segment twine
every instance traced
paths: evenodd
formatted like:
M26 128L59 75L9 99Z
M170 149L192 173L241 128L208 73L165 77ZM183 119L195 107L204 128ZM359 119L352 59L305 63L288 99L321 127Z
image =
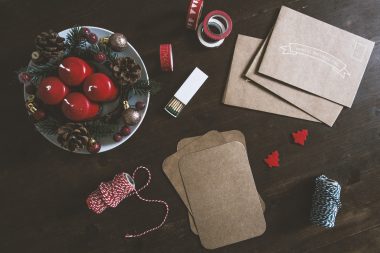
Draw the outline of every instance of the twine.
M331 228L335 226L335 221L339 208L340 210L341 204L340 199L341 187L337 181L332 180L323 175L320 176L315 179L315 190L313 196L311 213L310 217L310 221L314 224L322 226L322 227Z
M166 211L165 216L160 224L154 227L137 234L126 234L125 237L130 238L139 237L149 233L162 227L166 220L168 216L169 211L169 207L165 201L161 200L152 200L146 199L140 196L139 192L148 186L151 180L151 173L146 167L140 166L135 169L135 170L131 177L126 173L121 173L116 175L111 181L105 182L100 183L99 187L93 192L87 198L86 202L90 210L98 214L102 213L105 210L110 207L115 208L121 201L130 196L135 195L141 200L145 202L152 203L157 203L165 205ZM140 169L144 169L148 175L148 179L144 186L137 190L135 186L135 180L136 174Z

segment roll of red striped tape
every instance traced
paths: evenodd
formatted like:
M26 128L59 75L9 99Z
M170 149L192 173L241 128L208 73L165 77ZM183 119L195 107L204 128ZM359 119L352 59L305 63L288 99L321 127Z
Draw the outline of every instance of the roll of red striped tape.
M160 63L162 71L168 72L172 72L173 70L173 62L172 45L170 44L161 44L160 47Z
M232 30L232 20L230 16L226 13L223 11L218 10L214 10L207 14L203 22L203 27L205 35L209 38L213 40L220 40L224 39L229 36ZM222 33L218 34L212 32L209 27L209 22L211 18L217 19L225 23L226 30Z
M186 21L186 27L192 30L196 30L198 26L200 16L201 16L203 5L203 0L190 0L189 3Z

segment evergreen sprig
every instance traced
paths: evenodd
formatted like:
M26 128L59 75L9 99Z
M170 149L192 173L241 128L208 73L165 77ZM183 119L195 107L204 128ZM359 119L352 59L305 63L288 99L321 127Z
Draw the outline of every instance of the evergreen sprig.
M118 122L105 122L104 120L100 119L95 119L97 120L88 121L83 123L84 125L88 130L91 135L96 139L112 135L118 131L120 126L119 126Z
M161 85L160 83L153 80L149 81L145 80L140 80L135 83L135 84L128 86L126 90L128 98L133 95L145 95L149 93L154 94L158 93L161 89Z
M86 45L86 40L83 35L82 28L83 27L77 26L76 26L71 29L70 30L66 37L65 42L66 46L68 50L69 54L75 50L79 48L84 48Z
M49 135L56 135L59 127L63 124L59 121L51 117L49 117L44 120L36 123L35 126L43 133Z
M37 85L40 83L41 79L47 76L52 75L56 75L56 74L58 70L58 65L56 61L52 62L49 62L41 65L31 64L31 65L27 67L25 72L29 74L31 76L31 80L32 84Z

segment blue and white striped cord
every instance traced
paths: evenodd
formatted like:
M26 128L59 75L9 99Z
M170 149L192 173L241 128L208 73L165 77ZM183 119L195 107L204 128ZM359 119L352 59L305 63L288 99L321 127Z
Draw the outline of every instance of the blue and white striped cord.
M335 223L336 216L341 206L340 197L341 187L337 181L330 179L323 175L320 176L315 179L315 190L313 196L311 213L310 217L310 221L314 224L322 226L328 228L334 227Z

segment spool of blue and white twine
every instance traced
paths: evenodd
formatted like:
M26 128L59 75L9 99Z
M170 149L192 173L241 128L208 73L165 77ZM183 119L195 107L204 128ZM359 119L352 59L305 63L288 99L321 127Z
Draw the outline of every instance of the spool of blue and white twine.
M341 188L340 184L336 181L328 178L324 175L318 176L315 181L315 190L313 196L311 213L310 217L310 221L314 224L322 226L328 228L334 227L335 223L336 216L341 206L340 198Z

